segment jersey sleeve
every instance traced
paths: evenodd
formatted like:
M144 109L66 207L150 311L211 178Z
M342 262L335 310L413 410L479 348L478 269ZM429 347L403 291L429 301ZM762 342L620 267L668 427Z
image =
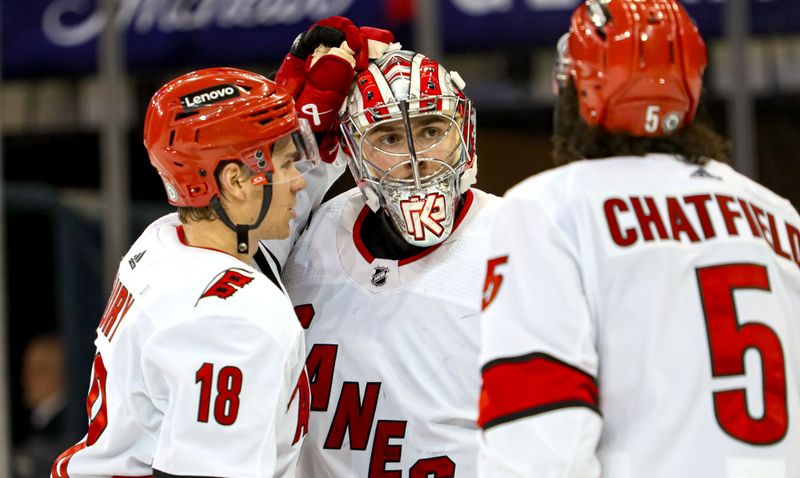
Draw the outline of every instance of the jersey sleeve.
M483 302L482 327L482 385L479 422L482 429L479 465L484 477L599 477L600 469L595 453L601 429L601 419L598 412L597 357L594 327L583 290L577 248L564 229L555 224L542 205L533 200L511 196L499 208L492 233Z
M297 215L290 223L291 230L290 235L287 239L261 241L262 245L267 248L277 261L279 270L283 267L296 241L305 228L313 211L320 205L326 193L344 171L346 162L342 152L340 151L335 162L331 163L322 163L305 174L306 187L297 194L297 202L295 208Z
M142 359L143 374L151 400L161 415L161 425L153 458L153 469L170 475L228 477L253 476L276 476L285 465L286 457L278 457L279 453L287 453L279 438L280 428L288 419L294 377L291 354L296 345L290 333L269 331L255 321L252 317L208 313L182 322L157 333L145 344Z

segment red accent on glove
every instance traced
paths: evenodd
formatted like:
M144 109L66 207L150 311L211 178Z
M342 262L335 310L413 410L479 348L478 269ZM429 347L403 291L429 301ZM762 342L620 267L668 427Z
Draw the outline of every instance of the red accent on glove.
M338 124L338 113L351 87L354 77L354 70L348 61L336 55L323 55L307 70L305 84L301 92L296 98L296 108L300 117L308 120L312 130L316 133L319 143L320 157L327 162L331 162L335 159L337 150L335 146L337 142L335 136Z
M320 137L318 145L320 157L325 163L333 163L336 159L340 144L339 141L339 133L337 128Z
M370 59L369 56L368 40L373 40L384 43L389 44L394 41L394 37L393 33L384 29L364 26L359 28L359 32L362 38L363 44L362 48L355 54L356 63L355 70L358 73L365 71L368 67Z
M350 63L342 57L335 55L322 55L311 65L313 54L303 59L288 53L275 76L277 83L288 91L295 98L295 107L299 117L307 119L318 140L320 156L326 162L334 162L338 149L338 140L336 135L338 124L338 113L351 87L355 73ZM364 42L358 29L348 18L338 16L334 16L319 21L316 25L337 29L343 33L348 47L357 54L361 51Z
M306 58L300 58L288 53L276 74L275 80L278 84L286 89L296 100L305 84L309 68L311 55ZM362 49L364 42L358 29L348 18L337 16L333 16L321 20L308 28L308 32L316 26L325 26L339 30L344 34L348 47L358 55ZM349 89L349 83L344 91L345 95Z
M355 76L353 68L350 62L340 56L333 54L327 54L318 58L316 62L311 66L312 57L309 57L306 62L306 88L312 87L319 90L330 91L334 91L344 96L348 94L352 85Z
M359 27L359 32L361 36L364 41L369 40L373 40L388 44L392 43L394 40L394 35L391 31L383 29L372 27L367 26Z
M280 67L275 76L275 80L277 84L285 89L292 97L297 98L305 83L305 75L306 61L288 53L285 57Z
M362 38L357 27L348 18L339 16L333 16L323 19L316 23L317 25L326 26L337 29L344 33L346 41L351 50L358 54L362 48L363 44Z
M338 150L338 113L349 92L355 77L355 72L361 72L367 68L369 61L368 40L374 40L388 44L394 40L394 35L387 30L369 27L358 28L346 17L334 16L319 21L316 25L334 28L344 33L347 46L353 51L356 62L355 70L347 60L334 54L322 55L311 65L313 54L303 59L287 54L276 75L276 82L290 93L295 99L295 107L300 117L307 119L317 138L321 158L328 163L334 161Z

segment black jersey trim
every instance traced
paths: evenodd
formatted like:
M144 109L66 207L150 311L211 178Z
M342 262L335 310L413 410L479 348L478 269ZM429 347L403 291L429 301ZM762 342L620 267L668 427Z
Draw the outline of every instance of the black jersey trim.
M549 354L540 352L534 352L527 354L518 356L504 357L492 360L483 365L481 369L481 373L485 373L492 368L496 366L511 363L522 363L531 361L537 359L542 359L559 364L582 374L588 377L597 385L598 383L596 377L574 365L563 361Z
M276 276L273 270L264 254L264 250L273 260L280 275L281 271L281 268L277 258L273 255L271 251L262 245L259 245L258 249L254 255L254 260L263 274L280 289L283 290L280 281Z

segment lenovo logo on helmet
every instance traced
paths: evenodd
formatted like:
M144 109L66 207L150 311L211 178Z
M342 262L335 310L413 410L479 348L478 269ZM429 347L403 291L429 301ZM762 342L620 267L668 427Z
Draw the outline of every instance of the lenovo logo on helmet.
M204 106L206 106L240 96L239 89L230 84L223 84L191 93L180 98L184 111L192 111Z

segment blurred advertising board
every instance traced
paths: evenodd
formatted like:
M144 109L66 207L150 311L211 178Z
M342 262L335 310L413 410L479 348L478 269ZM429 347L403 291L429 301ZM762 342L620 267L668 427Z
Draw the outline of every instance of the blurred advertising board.
M132 70L231 65L279 61L298 32L316 20L331 15L349 16L356 24L408 30L414 0L118 0L119 6L115 21L125 33L127 67ZM3 74L7 77L83 74L95 70L97 41L105 20L97 0L4 0L2 6ZM578 4L578 0L442 0L442 35L446 51L520 49L552 45L568 25L570 11ZM752 31L758 35L800 32L800 2L796 0L745 0L751 2ZM707 38L719 36L722 30L726 0L685 0L685 4Z

